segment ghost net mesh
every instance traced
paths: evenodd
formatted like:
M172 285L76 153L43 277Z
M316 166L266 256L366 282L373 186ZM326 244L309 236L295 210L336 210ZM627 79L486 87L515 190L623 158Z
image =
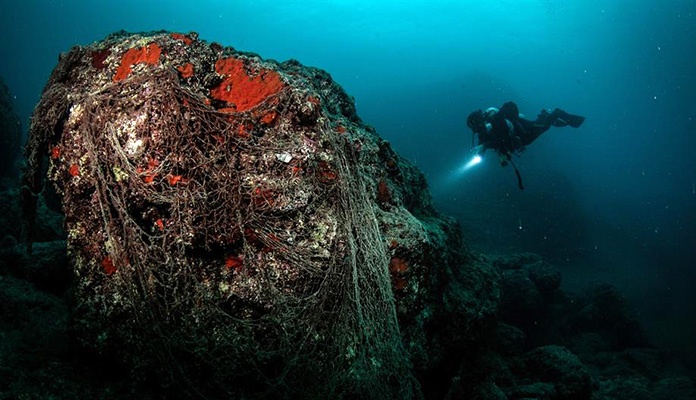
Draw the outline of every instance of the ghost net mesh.
M220 113L180 86L174 75L162 72L136 77L79 98L72 97L69 115L58 116L54 108L65 109L64 91L58 86L46 92L33 117L28 156L27 186L36 191L38 160L52 145L61 148L60 156L50 161L48 175L63 198L70 251L77 277L75 325L89 344L105 352L126 354L145 380L152 369L165 381L182 383L176 387L193 397L228 395L318 398L413 398L418 391L401 340L387 265L389 260L373 209L372 188L364 166L359 165L356 147L344 136L331 131L324 119L302 134L291 123L299 94L290 88L243 113ZM259 130L258 115L278 115L275 129Z

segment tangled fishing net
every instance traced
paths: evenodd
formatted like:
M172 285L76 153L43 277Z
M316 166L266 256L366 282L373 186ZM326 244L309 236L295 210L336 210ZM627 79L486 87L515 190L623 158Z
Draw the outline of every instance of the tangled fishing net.
M75 275L74 328L86 346L123 359L141 379L175 383L189 397L207 396L401 399L418 397L419 390L398 320L413 318L424 309L423 300L436 275L428 272L427 251L437 251L428 229L444 235L438 222L426 229L412 213L433 213L424 190L413 196L399 188L402 184L425 188L424 180L356 117L353 102L327 73L289 61L281 64L200 40L193 34L128 35L122 32L90 46L75 48L62 56L32 117L23 194L28 235L45 173L62 199L70 255Z

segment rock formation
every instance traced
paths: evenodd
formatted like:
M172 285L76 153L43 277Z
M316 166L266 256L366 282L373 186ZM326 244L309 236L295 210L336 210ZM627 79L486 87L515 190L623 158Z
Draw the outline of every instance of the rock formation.
M280 63L199 39L196 34L159 32L148 34L119 33L88 46L76 47L61 56L31 120L23 198L27 238L31 237L37 197L45 174L62 200L69 258L74 277L73 329L86 347L132 371L132 379L178 385L176 390L192 397L205 396L402 399L443 395L463 356L477 353L476 341L490 327L497 304L496 273L464 250L457 225L433 209L424 176L357 117L353 100L322 70L306 67L293 60ZM47 174L40 166L48 160Z

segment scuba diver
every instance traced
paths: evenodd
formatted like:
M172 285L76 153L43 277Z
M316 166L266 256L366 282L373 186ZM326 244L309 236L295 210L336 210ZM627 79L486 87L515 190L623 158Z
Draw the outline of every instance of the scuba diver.
M529 145L552 126L559 127L570 126L574 128L581 126L586 117L570 114L558 108L550 112L543 109L534 121L529 120L519 113L518 107L513 101L508 101L499 108L491 107L484 111L478 110L470 113L467 119L467 125L472 131L474 135L478 135L478 145L473 149L478 155L482 155L486 149L493 149L500 157L502 166L506 166L508 162L512 164L516 174L519 188L524 189L519 171L512 160L512 155L518 155L525 150L525 146Z

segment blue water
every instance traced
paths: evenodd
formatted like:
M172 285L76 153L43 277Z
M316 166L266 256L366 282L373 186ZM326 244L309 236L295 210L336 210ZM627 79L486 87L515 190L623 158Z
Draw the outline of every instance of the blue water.
M417 164L427 174L438 208L462 221L465 236L474 249L492 253L531 251L541 254L562 270L567 290L579 290L593 280L609 281L628 295L657 340L678 350L692 351L696 325L696 156L696 1L611 0L443 1L432 0L368 1L176 1L94 1L2 0L0 19L0 73L14 94L17 110L25 125L60 52L79 44L89 44L116 30L143 31L163 29L182 32L197 31L202 38L281 61L291 58L326 70L355 98L360 116L390 142L395 150ZM559 108L588 117L581 129L550 129L517 160L527 189L519 192L512 169L500 167L492 154L464 174L456 174L471 146L471 134L463 122L470 111L500 104L513 99L524 113L533 118L542 108Z

